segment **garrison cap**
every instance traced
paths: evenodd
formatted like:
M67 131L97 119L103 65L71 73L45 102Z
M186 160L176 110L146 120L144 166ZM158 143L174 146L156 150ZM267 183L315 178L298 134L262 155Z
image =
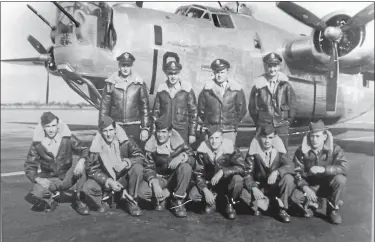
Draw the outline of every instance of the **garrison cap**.
M282 59L280 55L276 53L272 52L270 53L265 56L264 55L263 62L266 64L272 63L279 64L282 62Z
M120 56L117 57L117 61L122 64L133 65L134 60L135 62L135 58L131 53L127 52L122 53Z
M220 71L225 69L230 68L230 66L229 62L223 59L218 59L214 60L211 64L211 69L214 71Z
M99 125L99 129L101 130L108 127L109 125L113 124L114 129L115 128L115 124L113 120L113 119L108 116L105 116L100 120Z
M41 122L42 126L43 126L50 123L54 120L57 119L58 122L59 118L51 112L44 112L41 117Z
M325 126L322 120L320 120L316 122L310 122L309 125L309 132L313 132L312 133L316 132L325 131Z
M223 132L219 125L213 125L209 127L206 131L206 132L209 138L210 137L215 133L218 132L222 133Z
M276 130L275 129L272 124L266 124L259 127L259 134L262 136L267 136L273 133L275 133Z
M166 63L164 67L164 72L168 74L168 73L171 74L175 74L179 73L182 69L182 65L179 63L175 61L171 61L167 63Z
M164 115L162 116L158 119L155 121L155 127L156 131L161 130L167 129L170 130L172 129L172 125L170 121L170 120L167 115Z

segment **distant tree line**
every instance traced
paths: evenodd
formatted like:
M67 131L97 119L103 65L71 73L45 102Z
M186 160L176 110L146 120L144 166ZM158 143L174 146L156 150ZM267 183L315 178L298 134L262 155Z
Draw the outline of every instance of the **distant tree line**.
M21 102L5 103L1 103L1 106L4 107L37 107L35 108L42 107L51 107L70 108L78 108L91 107L91 105L85 102L75 103L71 103L68 101L63 102L53 101L49 102L48 104L39 102L37 101L30 101L26 102Z

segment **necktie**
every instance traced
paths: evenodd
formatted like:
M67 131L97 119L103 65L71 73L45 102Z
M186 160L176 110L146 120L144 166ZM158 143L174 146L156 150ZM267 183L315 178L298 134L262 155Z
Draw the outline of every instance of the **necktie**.
M270 167L271 157L271 151L267 151L265 152L266 156L266 163L268 167Z

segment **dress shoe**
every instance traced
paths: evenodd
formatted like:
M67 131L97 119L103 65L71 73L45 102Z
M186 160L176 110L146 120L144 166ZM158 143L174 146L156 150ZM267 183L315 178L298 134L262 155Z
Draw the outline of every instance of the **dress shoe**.
M109 209L109 205L106 203L102 203L97 211L97 212L102 213L106 213Z
M228 204L227 205L225 211L227 215L228 219L232 220L236 219L236 212L233 206L234 205L230 203Z
M165 208L166 199L165 199L161 201L156 201L156 203L155 210L158 211L163 211Z
M35 203L34 204L31 209L32 211L39 212L44 212L49 206L47 202L41 199L36 199Z
M206 204L205 209L205 214L209 214L215 211L216 209L216 205L214 204L212 205Z
M126 206L128 211L131 216L141 216L143 213L139 206L137 202L127 201Z
M261 216L262 215L261 211L257 210L253 212L255 213L252 215L257 216Z
M88 206L84 203L81 200L81 193L75 191L73 194L73 200L74 198L73 205L73 206L78 213L82 215L89 215L90 211Z
M329 215L330 222L334 224L340 224L342 223L342 219L340 213L339 215L338 210L332 210Z
M52 201L50 205L48 205L44 211L46 213L51 213L55 211L58 206L58 203L56 201Z
M290 221L290 215L283 209L281 209L279 213L280 219L281 217L282 222L287 223L291 222Z
M172 198L171 203L171 210L173 214L177 217L186 217L187 215L186 209L184 204L183 203L183 199L176 198Z

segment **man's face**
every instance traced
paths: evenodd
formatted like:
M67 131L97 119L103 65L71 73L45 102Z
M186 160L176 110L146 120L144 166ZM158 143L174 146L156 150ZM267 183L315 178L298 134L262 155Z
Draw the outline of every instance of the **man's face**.
M156 137L159 143L165 143L169 139L171 135L171 131L170 131L167 129L163 129L161 130L157 130L156 133Z
M228 68L225 69L220 71L214 71L215 78L218 83L222 83L226 81L227 81L228 77Z
M103 129L102 129L101 133L103 138L104 138L106 142L111 143L114 139L116 134L115 129L113 125L114 124L112 124L107 127Z
M310 132L309 135L310 143L313 149L321 149L323 147L324 143L327 138L327 136L324 131L320 131L318 132L313 132L315 133Z
M275 63L268 63L267 66L267 71L268 75L272 77L276 76L278 72L280 69L280 65Z
M179 73L167 73L168 81L171 85L175 85L177 83L179 79Z
M220 146L221 145L223 140L223 136L221 132L216 132L210 136L209 139L210 144L212 148L212 149L217 150Z
M120 71L123 76L127 76L130 75L132 67L132 65L123 63L119 63L119 65Z
M261 135L260 138L260 142L263 149L266 150L270 149L272 146L272 142L275 136L275 133L272 133L268 135Z
M47 136L51 139L55 137L58 131L58 123L57 119L54 119L53 121L43 126L43 128Z

